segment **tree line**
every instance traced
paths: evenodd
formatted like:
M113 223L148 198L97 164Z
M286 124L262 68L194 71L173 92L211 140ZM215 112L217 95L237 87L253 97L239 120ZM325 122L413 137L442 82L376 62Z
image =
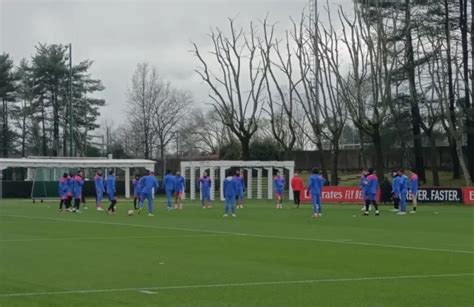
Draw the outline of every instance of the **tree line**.
M340 7L335 9L327 3L317 15L313 28L306 13L281 35L276 35L276 25L269 22L269 18L245 28L237 26L235 19L230 19L226 30L215 28L209 33L212 49L206 54L195 43L193 51L200 66L195 71L209 88L209 101L213 117L218 117L225 131L240 145L241 157L248 160L252 139L262 134L262 128L267 122L271 136L281 150L288 153L299 147L298 139L303 135L320 154L318 159L324 175L329 175L332 184L337 184L338 160L341 141L347 128L356 129L362 160L369 149L375 152L375 162L365 161L366 165L375 167L379 175L385 172L384 153L393 148L402 148L401 166L416 168L422 180L426 180L423 147L430 147L433 156L437 157L437 147L445 141L451 149L454 178L464 177L466 184L470 185L474 170L474 121L471 67L474 58L473 43L473 7L465 0L454 1L414 0L392 1L360 0L354 4L353 11ZM439 186L439 157L432 159L433 183ZM331 150L331 160L325 161L324 150ZM393 135L387 143L389 131ZM327 15L322 23L321 14Z
M16 66L8 53L0 54L0 97L2 104L0 111L1 128L0 143L0 155L4 157L17 156L23 157L32 156L74 156L99 155L98 149L92 145L91 132L98 127L97 120L100 114L100 109L105 103L104 99L95 98L94 94L105 89L100 80L92 78L90 74L90 69L93 63L91 60L84 60L71 66L69 64L69 46L58 44L38 44L34 55L30 59L22 58ZM68 108L72 92L72 111ZM71 117L73 125L71 130L70 123ZM74 152L69 152L72 146Z

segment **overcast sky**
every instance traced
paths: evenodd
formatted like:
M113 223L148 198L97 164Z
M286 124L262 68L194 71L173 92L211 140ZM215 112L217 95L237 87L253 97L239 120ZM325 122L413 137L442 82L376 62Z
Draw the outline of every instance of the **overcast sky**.
M236 17L240 25L245 25L251 20L261 20L268 13L271 20L278 23L278 29L283 30L290 26L290 17L297 19L310 0L61 0L0 0L0 51L9 53L17 65L21 58L29 58L35 51L34 46L39 43L73 43L73 58L75 62L85 59L92 59L94 63L92 70L93 77L101 79L107 89L98 95L106 99L107 105L102 111L101 121L108 119L117 123L126 116L126 91L137 63L148 62L156 67L163 78L170 81L177 87L191 91L199 104L206 100L208 89L194 73L197 63L190 51L192 42L196 42L203 50L209 50L209 41L206 35L212 26L226 27L227 17ZM337 0L330 3L350 3L350 0Z

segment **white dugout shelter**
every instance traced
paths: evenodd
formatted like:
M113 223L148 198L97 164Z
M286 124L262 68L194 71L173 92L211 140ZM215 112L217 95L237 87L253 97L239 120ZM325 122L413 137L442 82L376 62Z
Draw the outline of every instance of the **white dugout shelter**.
M267 190L266 194L268 199L273 199L273 174L274 170L278 170L283 173L284 169L288 171L288 175L287 182L294 174L295 161L184 161L180 163L181 170L181 174L189 179L190 183L189 198L195 201L196 197L196 182L205 171L208 173L211 180L211 200L215 199L215 187L218 180L222 181L225 177L226 170L234 168L246 171L246 184L247 198L252 199L255 195L257 199L263 199L263 186L266 185ZM224 201L223 190L223 185L219 181L220 191L220 199ZM293 200L293 194L290 184L289 191L289 199ZM263 175L264 169L266 172L266 184L263 181ZM254 181L256 181L256 195L253 187ZM256 170L256 177L252 176Z
M27 168L29 171L33 171L38 168L56 169L61 168L69 169L73 168L78 169L106 169L119 168L125 170L125 188L126 198L130 198L130 168L144 168L150 171L153 171L155 166L155 161L149 160L125 159L92 159L94 158L79 159L53 158L49 159L45 158L41 159L37 158L32 159L24 158L15 159L9 158L0 158L0 199L2 195L1 183L2 179L2 170L11 167ZM61 174L57 174L58 180Z

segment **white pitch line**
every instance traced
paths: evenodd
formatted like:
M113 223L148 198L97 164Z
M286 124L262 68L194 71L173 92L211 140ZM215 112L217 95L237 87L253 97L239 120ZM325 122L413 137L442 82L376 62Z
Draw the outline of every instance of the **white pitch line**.
M202 237L206 237L223 236L220 234L203 234L201 235L185 235L153 236L126 236L94 237L76 237L54 238L37 238L15 239L8 239L0 240L0 243L7 242L25 242L46 241L59 241L82 240L106 240L135 239L148 238L152 239L157 238L187 238Z
M51 295L80 294L103 293L131 291L142 291L173 290L189 289L212 288L239 287L257 286L276 285L301 284L326 283L348 282L365 281L394 280L411 279L444 278L474 276L474 273L454 273L452 274L415 275L414 275L361 277L349 278L334 278L322 279L302 280L280 281L247 282L235 283L208 284L194 285L143 287L126 288L106 289L93 289L73 290L38 292L0 293L0 298L5 297L18 297L33 296Z
M146 294L155 294L158 292L155 292L147 290L140 290L139 292Z
M389 244L381 244L375 243L340 240L319 239L315 238L292 237L272 235L248 233L244 233L221 231L188 228L172 227L139 224L119 223L88 220L78 220L68 219L52 218L32 216L16 215L8 215L0 214L0 216L7 217L12 217L32 219L47 220L63 222L83 223L102 224L107 225L124 226L144 228L148 228L168 230L209 233L214 234L221 234L239 236L245 236L259 238L280 239L319 242L341 244L392 248L437 252L457 253L464 254L474 254L474 251L449 249L443 249L423 247L408 246Z

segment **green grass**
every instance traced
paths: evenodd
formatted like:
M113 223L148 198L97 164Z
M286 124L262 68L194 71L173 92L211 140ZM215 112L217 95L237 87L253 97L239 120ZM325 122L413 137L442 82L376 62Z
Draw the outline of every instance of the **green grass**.
M238 218L223 219L221 203L211 209L201 210L196 203L188 203L182 212L167 212L160 201L155 218L142 215L126 216L130 204L120 203L116 217L86 209L82 214L58 213L55 204L32 204L25 200L0 200L0 306L314 306L474 306L474 208L457 205L422 205L416 215L396 216L383 206L381 216L361 217L359 205L326 205L322 219L312 220L309 206L294 210L288 203L284 210L275 210L269 201L254 201L238 212Z

